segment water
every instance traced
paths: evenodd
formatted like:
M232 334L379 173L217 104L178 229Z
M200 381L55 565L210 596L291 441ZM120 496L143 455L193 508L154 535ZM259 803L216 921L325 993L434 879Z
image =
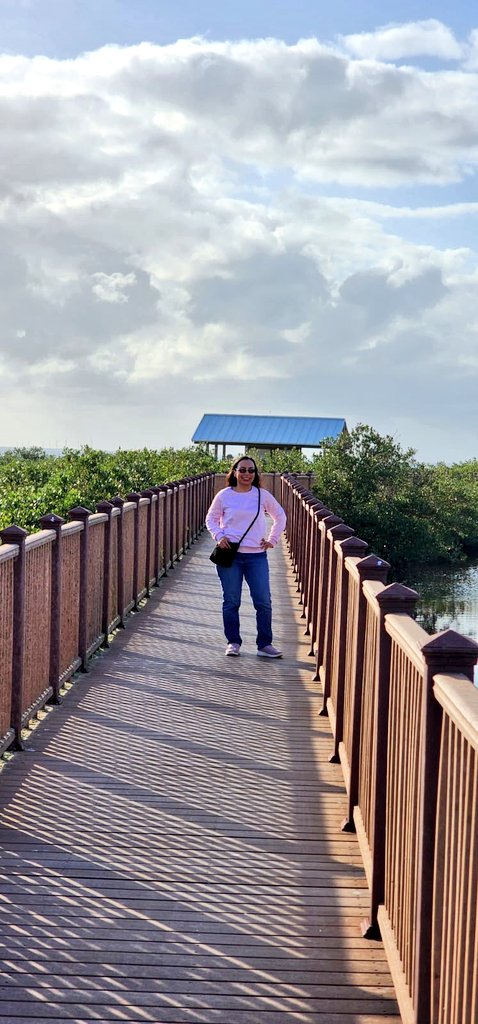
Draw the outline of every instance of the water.
M404 582L418 591L417 620L430 634L451 628L466 636L470 637L478 642L478 557L458 566L443 566L425 567L410 574ZM475 669L475 684L478 685L478 665Z

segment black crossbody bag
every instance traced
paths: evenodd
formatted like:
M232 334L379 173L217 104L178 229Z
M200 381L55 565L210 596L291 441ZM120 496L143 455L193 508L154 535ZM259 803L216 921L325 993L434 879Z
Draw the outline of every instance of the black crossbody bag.
M215 546L209 557L213 563L222 567L227 568L231 566L235 558L240 545L258 517L260 510L260 501L261 499L260 490L258 487L258 508L255 516L238 542L229 541L229 548L223 548L218 545Z

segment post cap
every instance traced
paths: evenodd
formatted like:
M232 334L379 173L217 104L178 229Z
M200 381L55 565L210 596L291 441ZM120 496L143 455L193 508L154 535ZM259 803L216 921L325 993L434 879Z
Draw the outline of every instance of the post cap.
M19 544L23 543L28 535L28 532L22 528L14 524L0 531L0 536L4 544Z
M386 612L406 612L410 614L413 611L419 596L416 591L402 584L396 583L392 583L387 586L381 591L377 595L376 599L381 608Z
M68 511L68 514L71 520L86 520L89 516L93 514L90 510L85 507L81 506L76 506Z
M43 529L57 529L61 527L65 522L63 518L53 513L44 516L40 518L40 523Z

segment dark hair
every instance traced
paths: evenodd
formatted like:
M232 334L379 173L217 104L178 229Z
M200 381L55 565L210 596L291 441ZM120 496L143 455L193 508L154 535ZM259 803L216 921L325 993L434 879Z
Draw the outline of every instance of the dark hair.
M229 471L226 476L225 486L236 487L237 485L236 469L243 460L248 460L254 464L255 470L252 486L260 487L260 477L257 465L253 458L245 454L235 459Z

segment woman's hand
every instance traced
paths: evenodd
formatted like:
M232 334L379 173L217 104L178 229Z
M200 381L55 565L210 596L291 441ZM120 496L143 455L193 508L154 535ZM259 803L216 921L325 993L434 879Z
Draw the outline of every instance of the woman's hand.
M218 542L217 542L219 547L222 548L229 549L230 545L229 540L225 537L224 537Z
M264 550L271 549L273 548L273 544L268 541L267 539L263 538L260 545L263 551Z

